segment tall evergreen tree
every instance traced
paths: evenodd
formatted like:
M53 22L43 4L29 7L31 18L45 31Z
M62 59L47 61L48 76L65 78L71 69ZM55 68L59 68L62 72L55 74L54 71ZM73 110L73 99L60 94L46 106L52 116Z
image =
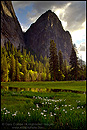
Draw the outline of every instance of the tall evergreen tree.
M58 54L59 60L59 67L60 71L64 72L63 71L63 58L61 50L60 49Z
M71 69L72 79L73 79L77 80L78 76L78 67L79 69L78 62L78 58L75 51L74 46L72 46L72 49L70 57L70 61Z
M18 58L16 58L15 63L15 72L16 70L15 75L15 80L18 81L20 80L19 69L19 63L18 65L19 61L18 63Z
M67 60L64 60L63 67L64 65L64 70L63 71L65 78L63 79L67 80L68 76L67 64Z
M11 55L10 67L10 71L9 76L10 74L10 78L13 82L15 79L15 59L13 55Z
M49 61L50 67L49 68L51 75L51 80L54 79L54 82L57 78L58 74L58 60L57 51L56 44L53 39L52 41L51 39L50 44L50 49L49 47L50 51Z

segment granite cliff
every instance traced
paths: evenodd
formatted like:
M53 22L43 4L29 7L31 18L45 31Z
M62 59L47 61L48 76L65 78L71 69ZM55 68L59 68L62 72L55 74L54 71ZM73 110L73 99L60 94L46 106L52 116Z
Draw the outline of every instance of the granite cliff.
M51 38L55 42L57 47L57 51L61 50L63 54L63 58L68 60L66 61L69 61L69 58L71 53L72 43L72 39L70 34L69 31L65 31L62 26L61 22L55 13L50 10L47 11L38 18L36 22L31 25L29 29L25 32L24 37L25 35L25 42L26 48L31 48L36 54L49 57L49 50L50 42Z
M18 47L20 43L20 47L24 46L25 47L29 50L29 49L33 51L37 56L41 56L40 55L49 57L49 52L50 40L54 40L54 43L55 41L57 47L57 51L61 50L63 54L63 58L69 61L69 58L71 53L72 43L72 39L70 34L69 31L65 31L62 26L61 22L55 13L50 10L47 11L38 18L35 23L32 24L28 30L24 33L23 33L18 20L15 14L11 1L1 1L1 45L3 46L4 43L8 41L9 41L14 44L14 46Z
M18 20L15 14L11 1L1 1L1 45L3 46L5 42L9 41L16 47L18 47L20 43L20 47L24 46L25 45L24 40L24 38L23 33Z

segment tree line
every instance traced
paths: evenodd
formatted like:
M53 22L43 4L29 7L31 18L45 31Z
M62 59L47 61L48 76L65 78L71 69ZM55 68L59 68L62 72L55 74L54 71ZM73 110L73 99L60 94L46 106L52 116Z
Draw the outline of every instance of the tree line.
M85 79L86 77L85 75L86 71L86 67L84 66L79 67L78 72L80 73L78 77L78 73L75 77L73 74L75 70L73 66L74 66L74 64L70 66L65 59L64 61L63 58L61 50L58 52L58 56L57 53L56 45L53 40L51 40L50 45L50 56L49 58L40 56L39 60L36 55L32 55L29 50L28 54L27 51L24 47L21 51L19 47L18 50L14 45L9 42L6 42L3 47L1 45L1 82L16 81L42 81L59 80L74 80L74 78L81 79Z
M50 44L50 55L49 59L50 69L49 67L51 75L51 80L55 80L53 81L58 80L81 80L86 79L86 67L84 64L83 67L81 63L80 65L76 52L76 49L74 45L72 45L71 55L70 56L70 61L68 65L66 60L63 60L63 56L61 50L60 50L57 55L57 51L56 44L53 39L52 41L51 39Z

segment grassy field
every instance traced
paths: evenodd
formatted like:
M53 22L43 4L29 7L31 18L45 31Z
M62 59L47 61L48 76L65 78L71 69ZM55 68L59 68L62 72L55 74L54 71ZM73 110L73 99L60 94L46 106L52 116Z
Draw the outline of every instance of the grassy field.
M86 91L86 81L59 81L61 82L57 81L55 82L49 81L51 82L46 81L48 82L1 82L1 86L17 87L22 88L22 87L25 88L51 88L55 89L53 88L58 89L66 89L69 90L67 89L71 90Z
M45 92L40 93L42 92L21 91L17 92L11 91L6 91L3 89L1 89L1 115L2 129L6 128L19 129L86 129L86 94L82 94L69 92L49 92L51 93ZM71 82L63 81L61 82L29 82L31 83L25 82L19 82L1 83L1 85L6 86L6 85L16 87L29 87L31 88L38 87L44 88L42 87L47 87L63 89L69 89L73 90L73 89L82 91L86 90L86 83L84 80L83 82L79 81L75 82L76 81Z

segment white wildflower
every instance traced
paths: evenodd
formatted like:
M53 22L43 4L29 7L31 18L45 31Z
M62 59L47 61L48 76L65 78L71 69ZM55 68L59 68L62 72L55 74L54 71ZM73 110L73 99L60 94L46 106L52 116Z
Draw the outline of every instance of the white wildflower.
M4 111L6 108L3 108Z
M64 112L67 113L67 111Z
M36 104L36 107L39 108L38 104Z
M65 111L65 109L62 110Z
M30 114L30 112L27 113Z
M43 111L42 113L41 111L41 115L44 115Z
M56 113L53 114L56 115Z
M84 114L84 112L81 113Z
M67 105L70 106L72 105Z
M79 106L76 108L79 109L81 107Z
M83 106L82 107L83 109Z
M47 110L43 110L43 112L47 112Z
M35 98L35 96L32 97Z
M70 110L72 110L71 108Z
M67 105L64 106L67 107Z
M45 114L44 116L46 116Z
M15 114L12 114L12 116L16 116L16 112Z

